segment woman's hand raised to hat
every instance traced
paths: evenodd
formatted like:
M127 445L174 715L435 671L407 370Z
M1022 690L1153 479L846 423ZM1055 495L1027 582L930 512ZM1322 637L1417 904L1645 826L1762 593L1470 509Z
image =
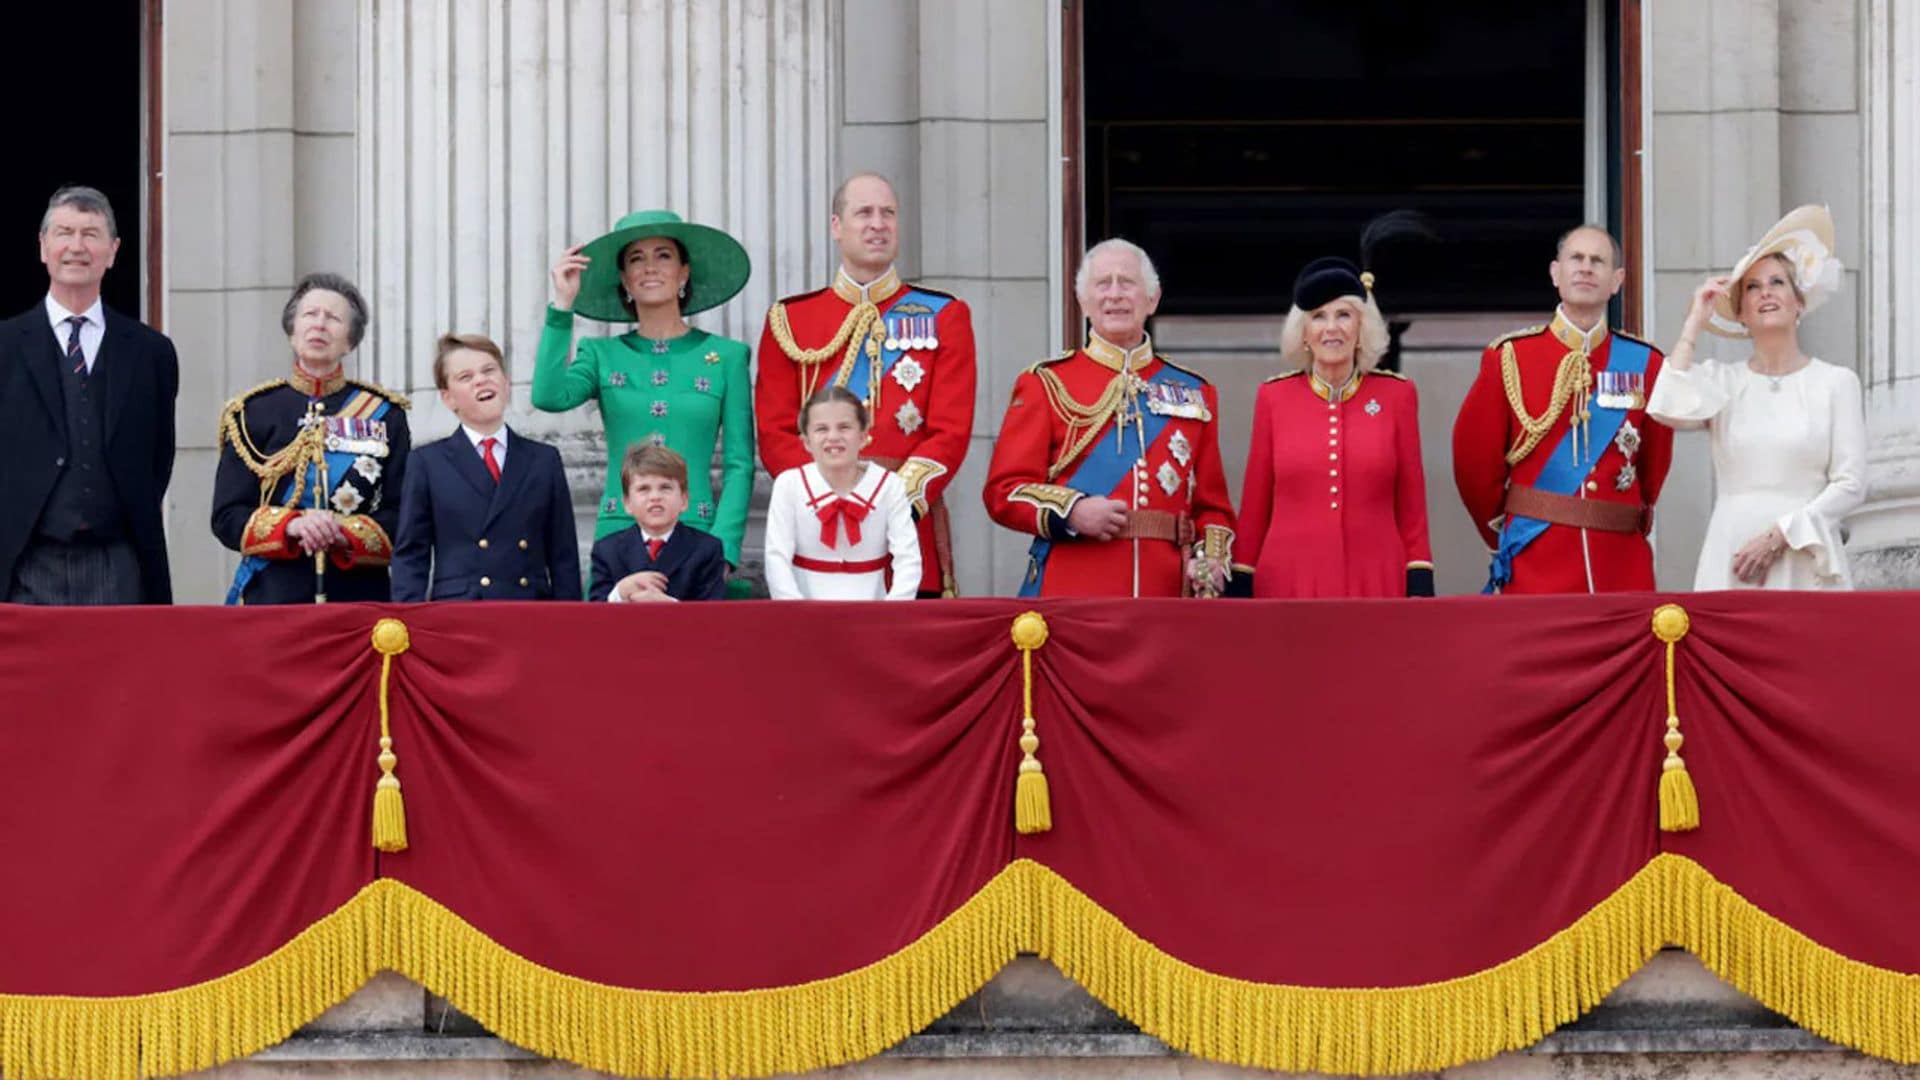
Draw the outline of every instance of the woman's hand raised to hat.
M1675 346L1668 354L1667 362L1679 370L1685 370L1691 366L1693 347L1698 335L1708 325L1716 300L1727 293L1733 284L1730 276L1708 276L1694 291L1690 308Z
M592 260L581 253L587 242L582 242L569 247L552 268L551 275L553 286L553 307L566 312L571 310L579 294L582 274Z

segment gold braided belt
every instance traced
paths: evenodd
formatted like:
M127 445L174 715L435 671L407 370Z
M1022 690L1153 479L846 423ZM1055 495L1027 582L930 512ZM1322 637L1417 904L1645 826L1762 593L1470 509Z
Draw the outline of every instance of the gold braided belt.
M1502 345L1501 358L1503 383L1508 402L1523 431L1505 455L1506 463L1511 466L1526 458L1544 438L1562 412L1572 404L1569 422L1574 440L1575 461L1582 461L1592 448L1581 444L1587 442L1593 374L1590 359L1585 350L1572 350L1562 358L1556 371L1550 403L1542 414L1535 416L1527 412L1516 355L1512 343L1508 342Z

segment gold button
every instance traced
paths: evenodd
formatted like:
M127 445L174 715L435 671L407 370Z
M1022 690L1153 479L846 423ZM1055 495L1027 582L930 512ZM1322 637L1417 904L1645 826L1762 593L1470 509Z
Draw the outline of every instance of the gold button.
M1330 504L1330 509L1338 509L1339 505L1336 501Z
M1589 491L1597 491L1597 482L1591 480L1587 482L1586 486Z
M489 547L489 541L485 538L481 538L477 543L479 548L484 550Z
M522 539L518 541L518 546L520 550L528 550L528 540Z
M1337 439L1330 438L1328 446L1333 447L1337 447Z
M1337 469L1329 469L1329 475L1333 477L1337 477L1338 473Z
M1337 486L1330 486L1330 494L1337 494L1339 490Z
M480 580L480 584L482 588L490 587L491 583L491 579L487 576L483 576Z
M524 588L529 586L529 579L525 577L521 577L519 580L519 585Z
M1337 461L1338 454L1334 453L1329 453L1329 461Z

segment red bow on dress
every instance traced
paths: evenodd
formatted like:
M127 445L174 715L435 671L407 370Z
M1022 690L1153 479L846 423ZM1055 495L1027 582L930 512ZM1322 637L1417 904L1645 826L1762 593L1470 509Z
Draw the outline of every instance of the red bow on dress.
M836 525L844 532L849 545L858 544L862 537L860 525L868 513L869 507L864 504L844 498L837 498L818 509L816 513L821 523L821 543L827 547L835 547Z

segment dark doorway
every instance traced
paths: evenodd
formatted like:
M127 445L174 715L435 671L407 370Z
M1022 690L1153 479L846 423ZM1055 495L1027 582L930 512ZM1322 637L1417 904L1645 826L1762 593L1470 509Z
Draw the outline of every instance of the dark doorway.
M47 276L38 256L37 235L48 197L62 185L76 183L94 186L106 194L114 210L122 244L102 287L104 303L127 315L142 317L142 269L145 263L144 215L142 211L145 65L142 0L92 0L81 6L29 3L9 5L0 17L0 33L15 43L9 62L0 66L0 99L16 103L8 119L15 150L0 183L0 317L24 311L47 294Z
M1134 239L1153 255L1167 287L1162 313L1251 314L1285 310L1296 269L1317 255L1359 256L1363 229L1389 211L1414 211L1370 256L1377 294L1388 313L1534 309L1544 306L1544 269L1558 234L1585 217L1587 4L1494 0L1468 5L1411 4L1374 0L1335 4L1309 0L1084 0L1082 25L1085 137L1085 218L1088 240L1117 235Z

